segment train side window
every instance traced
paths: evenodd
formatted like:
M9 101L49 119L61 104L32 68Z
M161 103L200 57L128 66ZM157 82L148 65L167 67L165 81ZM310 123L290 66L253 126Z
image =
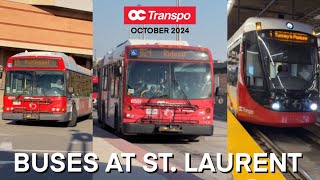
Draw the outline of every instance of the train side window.
M262 69L260 59L260 54L259 52L257 39L255 35L255 32L250 32L245 35L245 62L244 60L245 67L245 81L248 87L262 87L264 86L264 82Z
M236 86L238 81L239 60L240 44L239 44L228 52L228 83L233 86Z

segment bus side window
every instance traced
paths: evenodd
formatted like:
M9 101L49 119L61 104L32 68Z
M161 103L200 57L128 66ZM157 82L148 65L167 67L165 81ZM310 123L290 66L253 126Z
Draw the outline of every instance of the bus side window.
M115 77L113 72L114 70L114 66L112 65L111 64L109 74L111 77L110 81L111 83L110 82L111 89L110 87L111 98L114 98L115 92Z
M106 67L104 67L103 72L103 90L106 90L104 91L108 90L108 68Z

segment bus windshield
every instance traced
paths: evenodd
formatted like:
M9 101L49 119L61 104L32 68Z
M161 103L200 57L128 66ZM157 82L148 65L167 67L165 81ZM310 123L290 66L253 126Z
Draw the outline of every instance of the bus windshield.
M280 39L286 37L287 32L280 31L276 31L275 35L281 38L276 38L266 37L266 35L262 33L258 36L258 40L260 45L260 50L264 59L266 59L262 62L266 63L267 73L269 77L270 83L271 88L275 89L294 90L300 90L304 88L310 81L314 80L315 68L318 61L316 38L310 36L310 35L299 33L293 33L299 38L295 41L291 41ZM313 84L310 88L315 88L317 84Z
M201 99L210 98L212 94L212 79L211 75L210 64L206 63L205 64L201 63L187 63L183 62L179 63L173 62L148 62L130 61L128 66L127 87L127 95L137 97L179 99Z
M18 96L18 95L35 96L65 96L65 83L64 73L60 71L9 71L6 76L5 95Z

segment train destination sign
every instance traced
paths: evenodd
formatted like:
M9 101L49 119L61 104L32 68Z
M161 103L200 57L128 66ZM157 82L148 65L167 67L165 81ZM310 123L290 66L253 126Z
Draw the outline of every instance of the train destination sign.
M13 60L13 67L58 67L58 61L54 59L55 60L51 59L17 59Z
M274 30L270 30L268 34L269 37L281 40L297 42L303 42L307 43L311 42L310 39L311 39L309 35L307 34L297 32L287 31Z
M135 59L139 58L146 59L157 59L176 60L204 60L208 61L209 59L208 53L204 51L193 50L183 49L163 48L133 48L135 49L131 49L129 53L129 57Z

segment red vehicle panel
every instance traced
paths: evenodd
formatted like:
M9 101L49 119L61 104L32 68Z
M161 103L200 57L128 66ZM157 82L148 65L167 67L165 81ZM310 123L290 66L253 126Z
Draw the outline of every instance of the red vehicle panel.
M3 109L2 118L5 120L12 120L16 121L23 120L46 120L62 122L68 122L68 126L75 126L77 122L78 117L91 114L92 110L92 101L90 96L92 89L92 79L90 70L77 65L74 59L62 53L50 52L25 52L13 56L8 59L6 70L7 70L5 91L3 101Z
M99 86L102 90L98 97L98 110L99 120L103 126L107 125L125 134L133 135L138 134L170 134L190 136L213 135L213 121L214 103L213 90L214 84L213 77L213 63L210 51L206 48L188 46L166 45L125 45L119 46L124 54L119 56L123 58L112 57L112 60L100 66Z

